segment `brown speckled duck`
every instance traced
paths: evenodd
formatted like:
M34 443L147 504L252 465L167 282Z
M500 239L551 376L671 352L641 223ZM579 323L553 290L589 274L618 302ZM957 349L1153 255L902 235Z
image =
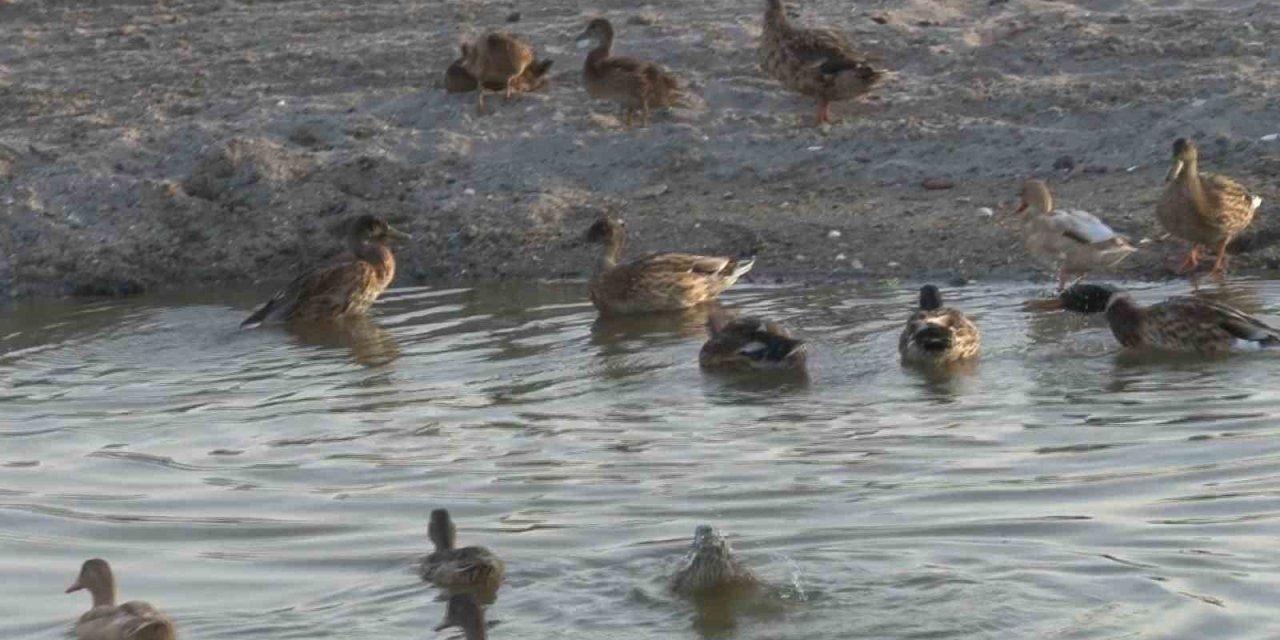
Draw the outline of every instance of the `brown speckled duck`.
M677 79L657 64L630 57L612 56L611 52L614 39L614 31L610 22L602 17L591 21L584 32L578 37L578 41L593 41L597 44L588 54L583 69L584 85L588 94L595 98L609 100L620 104L625 111L626 126L631 126L634 114L639 111L643 126L648 126L651 109L672 107L680 101L681 94Z
M806 347L803 341L792 337L786 329L773 322L753 317L733 318L721 309L715 309L709 314L707 325L710 336L700 351L699 362L702 368L712 370L744 371L759 370L804 370L806 363Z
M603 251L590 287L592 302L601 313L642 313L681 310L710 301L732 285L753 267L754 258L741 259L673 253L659 253L640 258L625 264L619 264L625 241L625 222L605 215L588 229L585 240L603 245Z
M694 597L710 592L755 587L760 581L753 572L736 557L725 538L712 527L704 524L696 528L693 542L683 565L672 577L670 587L677 594L688 597Z
M461 47L461 56L447 68L445 76L445 88L448 93L464 93L477 90L479 86L477 79L466 68L465 62L473 45L465 42ZM525 93L539 90L548 85L550 80L549 72L554 60L535 60L512 82L516 92ZM485 83L485 89L492 92L505 92L506 86L500 81L490 80Z
M458 627L462 629L466 640L487 640L487 631L483 606L472 593L455 593L449 598L444 620L433 630L438 631L453 627Z
M1018 212L1023 214L1023 232L1026 249L1034 258L1058 268L1058 291L1064 290L1070 275L1079 273L1081 280L1091 270L1115 266L1137 250L1101 220L1086 211L1074 209L1055 209L1052 196L1047 185L1042 180L1028 179L1023 184Z
M485 547L475 546L456 548L456 528L447 509L436 509L431 512L428 534L436 549L423 559L420 566L420 575L424 580L446 589L471 591L482 595L485 601L492 601L501 585L505 575L505 565L499 557Z
M480 83L477 102L477 111L484 112L484 96L489 86L497 85L504 94L504 99L509 100L518 89L518 80L535 61L534 48L527 42L509 33L494 30L473 43L463 46L463 69Z
M1157 218L1166 231L1175 236L1191 242L1192 246L1180 269L1181 273L1189 273L1197 267L1203 247L1215 245L1218 253L1212 273L1219 276L1225 273L1227 259L1226 248L1230 241L1250 224L1261 202L1261 198L1248 192L1243 186L1228 177L1211 174L1200 174L1198 170L1198 148L1192 140L1180 138L1173 144L1173 162L1166 179L1167 185L1156 207Z
M249 327L272 321L330 321L364 313L393 280L395 273L395 257L386 243L390 240L411 237L391 227L384 219L369 215L362 215L350 221L346 228L352 256L307 271L288 284L242 323L240 327Z
M980 334L976 325L960 311L943 306L940 291L933 285L925 285L920 291L919 309L910 316L899 340L899 352L903 363L943 364L971 358L978 355L980 348Z
M1123 347L1210 354L1221 354L1248 343L1269 347L1280 346L1280 332L1275 328L1231 306L1196 297L1177 297L1146 307L1135 304L1127 293L1106 285L1077 284L1064 291L1056 301L1035 304L1036 308L1043 310L1057 308L1083 313L1104 313L1115 338Z
M110 566L104 559L92 559L83 563L79 576L73 584L66 589L66 594L81 590L88 590L92 597L92 608L80 617L75 626L77 640L174 640L175 630L173 622L147 602L131 601L116 605L115 581Z
M792 91L818 99L817 125L831 122L831 102L849 100L865 94L884 78L884 72L876 70L863 58L856 54L852 46L844 36L828 29L807 29L792 27L786 15L783 0L768 0L759 55L760 64L765 73Z

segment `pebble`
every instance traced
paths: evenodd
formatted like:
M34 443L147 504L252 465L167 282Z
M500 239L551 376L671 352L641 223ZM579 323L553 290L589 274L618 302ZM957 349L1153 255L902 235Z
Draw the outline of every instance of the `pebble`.
M887 266L891 268L895 268L900 266L900 263L899 263L895 261L891 261L887 263Z
M1280 138L1280 133L1274 133L1265 135L1260 138L1261 141L1269 142L1274 141Z
M840 253L836 255L834 259L838 261L843 261L847 260L847 256L843 253Z
M922 181L921 186L927 190L942 190L954 188L955 184L952 180L938 177L931 177Z
M994 216L994 210L989 207L982 207L977 210L979 214L986 217L990 217Z
M515 23L520 22L522 18L522 13L518 12L513 12L507 15L506 22L511 23Z
M477 191L473 188L469 188L469 187L465 189L464 190L464 195L471 196L475 196Z
M827 239L837 239L841 237L842 233L838 230L832 229L827 234Z
M1070 154L1064 155L1058 158L1052 165L1054 170L1070 171L1075 168L1076 164L1074 159Z
M850 267L857 270L860 270L864 268L864 265L861 260L855 258L850 261Z

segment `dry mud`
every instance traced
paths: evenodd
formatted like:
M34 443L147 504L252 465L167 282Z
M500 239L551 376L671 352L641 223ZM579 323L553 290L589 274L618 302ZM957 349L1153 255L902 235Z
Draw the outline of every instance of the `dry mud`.
M812 0L791 3L798 22L838 27L897 75L868 100L836 106L836 126L812 130L813 105L761 76L754 61L764 0L483 2L479 1L0 0L0 296L119 294L166 287L277 280L337 250L331 230L348 215L383 214L418 238L399 250L401 284L438 279L537 278L586 275L594 256L571 242L604 207L628 219L634 253L663 249L759 254L756 278L1046 278L1021 252L1010 204L1024 175L1048 177L1061 205L1093 210L1142 247L1120 272L1124 277L1164 277L1164 261L1184 248L1155 227L1153 212L1173 138L1193 135L1201 144L1203 166L1235 176L1265 199L1233 265L1236 274L1280 267L1274 224L1280 151L1280 5L1246 1ZM680 74L698 97L691 107L658 114L649 129L624 129L614 108L584 95L573 37L596 14L615 20L618 52L655 59ZM473 96L445 94L442 75L464 37L495 27L516 30L554 61L552 87L476 115ZM954 189L924 190L928 178L950 180Z

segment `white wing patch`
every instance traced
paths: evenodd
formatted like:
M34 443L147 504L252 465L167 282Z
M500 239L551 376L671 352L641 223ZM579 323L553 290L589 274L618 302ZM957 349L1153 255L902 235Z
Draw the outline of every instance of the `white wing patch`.
M1049 218L1051 225L1062 233L1085 239L1090 244L1094 244L1108 241L1116 237L1115 231L1095 216L1085 211L1070 209L1058 209Z

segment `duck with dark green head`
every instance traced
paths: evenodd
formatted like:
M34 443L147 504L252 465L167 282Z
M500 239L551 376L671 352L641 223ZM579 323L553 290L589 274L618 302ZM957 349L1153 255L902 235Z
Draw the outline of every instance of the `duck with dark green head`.
M391 240L412 238L408 235L395 229L383 219L372 215L361 215L346 224L346 235L351 254L345 258L311 269L296 278L278 292L241 324L242 329L273 321L330 321L363 314L394 279L396 265L394 255L388 245Z
M1086 314L1103 313L1117 341L1124 347L1211 354L1227 352L1246 343L1253 343L1265 347L1280 346L1280 333L1277 329L1246 313L1227 305L1196 297L1176 297L1145 307L1135 303L1128 294L1112 286L1092 284L1077 284L1065 290L1058 299L1035 305L1039 309L1064 309Z
M967 359L977 356L980 350L980 333L976 325L960 311L943 306L941 294L935 285L926 285L920 289L919 308L909 318L899 340L899 353L903 363L932 364L943 364Z

